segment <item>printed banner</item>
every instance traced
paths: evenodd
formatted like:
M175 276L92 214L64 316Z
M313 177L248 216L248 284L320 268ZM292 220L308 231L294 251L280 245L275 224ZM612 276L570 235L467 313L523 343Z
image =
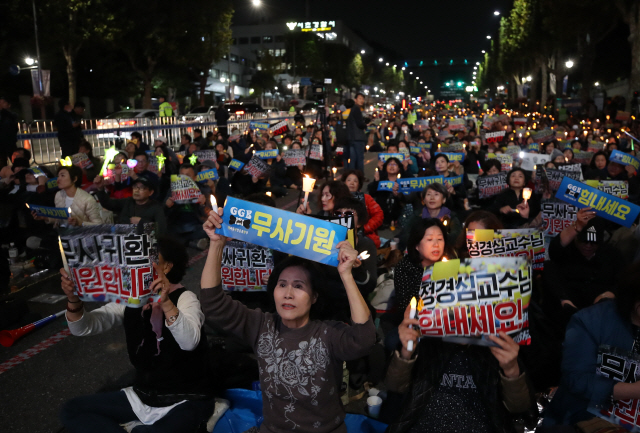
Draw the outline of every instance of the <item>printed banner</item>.
M452 143L448 145L438 145L438 152L447 153L462 152L464 148L464 146L462 142L458 142L456 143Z
M634 167L636 171L640 171L640 160L629 154L627 154L618 150L613 150L609 157L609 161L617 163L623 165L630 165Z
M279 154L279 150L277 149L269 149L271 150L266 150L256 151L255 154L258 158L265 160L266 159L276 159Z
M636 383L640 378L640 355L608 345L599 345L596 366L596 374L616 382ZM619 400L615 401L610 405L595 405L588 408L589 412L613 424L618 425L631 432L640 432L640 399L630 399L628 400Z
M476 180L476 184L478 189L479 199L483 199L491 197L497 195L508 188L507 181L507 172L501 172L495 175L479 176Z
M219 179L218 171L214 168L210 168L212 169L205 170L198 173L196 177L196 182L201 183L205 183L209 180L210 180L214 181Z
M384 162L391 158L397 158L400 162L404 161L404 154L400 153L378 153L378 160Z
M216 150L212 149L209 149L205 150L198 150L192 153L197 156L197 161L200 163L207 161L214 161L214 163L217 159L217 154Z
M275 137L275 135L279 135L287 133L289 130L289 126L287 122L288 121L282 121L277 123L270 126L270 131Z
M291 149L283 152L283 158L285 162L285 165L289 167L291 166L306 165L306 158L304 150L300 149Z
M418 314L421 335L432 337L450 337L446 340L485 345L493 344L480 337L487 334L495 335L500 331L507 333L520 345L529 345L531 341L528 324L528 308L531 297L532 285L532 271L528 259L521 257L501 258L488 257L475 259L458 259L437 263L425 269L419 293L425 307Z
M155 174L160 175L162 174L162 171L158 172L158 161L155 155L151 155L147 154L148 163L147 170L150 171ZM164 165L163 168L164 170Z
M260 178L268 175L270 171L269 165L261 159L254 155L248 163L247 163L245 168L248 174Z
M436 152L435 156L442 154L447 156L449 160L449 162L452 162L457 161L461 163L464 161L465 157L464 153L452 153L440 152Z
M515 125L525 125L528 123L527 118L514 118L513 121Z
M57 182L57 177L47 181L46 185L47 189L54 189L58 187Z
M323 146L319 144L313 144L311 145L310 146L309 155L309 159L318 160L322 160L323 158Z
M43 170L36 166L32 167L28 170L37 178L43 176L47 177Z
M379 181L377 191L392 191L394 186L395 182L389 181ZM405 179L399 179L402 180L407 180Z
M269 122L251 121L249 123L249 128L253 130L264 131L269 131L270 127Z
M584 164L588 164L590 163L593 156L593 152L576 151L576 149L574 149L574 156L573 161L577 163Z
M414 154L419 154L421 152L421 148L417 146L410 146L410 153L416 155Z
M524 153L521 158L521 169L528 171L534 171L534 168L539 165L543 165L550 160L550 155L544 154Z
M399 191L405 194L409 194L413 192L421 192L427 186L434 183L444 184L444 177L441 175L437 176L414 178L402 178L398 180L400 186ZM393 185L393 181L389 183ZM446 179L452 179L451 177ZM379 186L379 190L381 190Z
M242 162L236 159L232 159L229 164L229 168L239 171L243 168L245 164Z
M505 137L506 133L506 131L499 131L495 132L489 132L485 133L485 139L486 143L499 143L503 141Z
M115 165L110 163L105 171L104 178L106 184L114 184L116 181L116 176L119 171L120 173L120 183L127 183L129 178L129 173L128 175L129 167L125 164L121 164Z
M239 240L290 254L332 266L338 266L338 251L335 246L347 237L347 228L342 226L310 217L242 200L229 196L224 208L224 219L222 227L217 233Z
M70 216L67 208L62 208L42 206L33 204L27 204L27 207L32 211L36 212L36 216L67 220Z
M548 192L554 195L558 190L565 176L580 181L580 174L579 172L554 169L547 169L542 165L536 166L535 191L538 194L543 194L544 192Z
M603 151L604 149L604 143L593 140L591 140L588 145L587 151L591 152L596 153L599 151Z
M444 178L444 183L449 184L455 187L455 186L462 185L463 183L463 175L457 175L459 176L448 177Z
M347 216L339 217L332 216L328 217L318 217L329 222L340 225L348 229L347 235L347 239L352 247L356 247L355 243L355 239L357 235L356 229L353 216Z
M528 258L534 270L542 270L544 265L545 257L545 242L543 232L533 228L523 229L510 229L494 230L490 229L474 230L467 230L466 234L467 246L471 258L486 257L515 257L522 256Z
M628 193L629 188L628 181L620 181L606 180L602 181L594 180L587 180L585 183L590 186L604 192L625 200L627 200L629 196Z
M452 131L460 131L465 132L466 130L466 123L464 119L451 119L449 122L449 130Z
M527 150L530 151L540 152L540 144L538 143L529 143L527 147Z
M500 171L508 172L511 168L513 163L513 158L511 155L507 154L498 154L491 153L487 154L487 159L497 159L501 164L501 169Z
M189 177L185 175L171 175L171 199L177 204L196 203L201 195L202 195L196 183Z
M78 167L82 169L92 168L93 164L86 153L79 153L72 155L72 157L71 157L73 165Z
M634 204L567 177L565 177L556 195L557 198L575 206L579 208L590 207L595 211L597 215L606 219L624 226L630 228L633 223L640 213L640 207Z
M151 294L150 286L156 276L152 265L158 260L154 232L154 224L146 223L141 234L137 233L137 225L101 225L68 229L61 232L61 241L78 297L85 302L114 302L137 308L159 300L160 296Z
M486 130L490 130L493 126L493 124L497 121L497 117L494 117L489 115L485 115L482 123L482 127L488 129Z
M432 143L430 142L420 143L420 142L415 145L421 149L423 149L430 150L432 147Z
M614 119L621 121L628 121L630 118L632 113L623 111L618 111L616 114L616 118Z
M272 251L268 248L235 240L229 240L226 244L223 251L221 273L223 289L229 291L267 291L267 285L269 277L274 267Z
M536 143L543 143L552 141L555 137L555 131L550 129L544 129L546 130L539 131L532 134L531 136Z
M578 208L566 203L558 201L543 201L541 204L541 215L545 226L544 235L548 237L554 237L563 231L567 227L571 225L577 218L577 214Z

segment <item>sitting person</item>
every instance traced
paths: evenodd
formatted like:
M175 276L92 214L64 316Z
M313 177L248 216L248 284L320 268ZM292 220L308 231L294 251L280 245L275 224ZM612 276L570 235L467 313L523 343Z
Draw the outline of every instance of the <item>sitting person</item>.
M96 195L103 207L116 213L118 215L116 224L121 224L156 223L155 232L156 236L161 236L165 234L166 230L166 221L163 206L159 203L149 198L154 194L155 185L144 177L139 176L132 182L133 196L129 198L119 199L112 199L104 189L104 180L101 176L97 176L94 181L97 191Z
M93 181L100 172L102 167L102 163L100 159L94 156L92 150L93 148L90 142L84 140L79 143L79 153L83 153L87 155L90 162L91 160L91 167L85 168L81 168L83 174L82 185L82 189L90 191L92 190Z
M368 193L372 196L382 209L384 214L383 225L391 225L395 228L397 221L401 215L403 210L404 200L403 194L399 193L399 185L397 181L404 173L404 169L401 162L396 158L391 157L387 160L379 171L377 170L374 175L374 181L368 184ZM390 181L394 183L392 191L378 191L379 181Z
M4 183L10 183L10 178L14 175L13 165L16 159L21 158L25 159L27 162L27 168L30 166L31 154L30 150L22 148L18 148L12 152L11 159L12 165L6 165L0 169L0 177Z
M149 181L154 185L155 194L151 197L155 200L159 198L159 194L160 188L159 189L160 180L159 176L155 173L148 170L149 164L149 159L148 155L144 152L141 151L135 154L136 165L133 170L129 170L129 177L134 181L139 176L145 177Z
M361 192L364 182L364 176L362 172L358 170L345 170L341 176L341 180L348 188L352 195L362 201L365 205L369 217L367 222L363 225L364 234L372 240L378 249L380 246L380 239L377 233L377 229L382 225L384 218L384 214L382 210L375 200L369 194L365 194Z
M424 190L421 192L421 196L423 207L421 215L422 219L433 218L438 219L444 223L447 235L451 243L456 239L461 230L460 223L457 218L445 204L449 197L449 192L446 186L438 183L433 183L426 186Z
M593 419L594 415L588 408L599 407L603 410L609 408L613 402L630 403L632 399L640 399L640 382L630 383L619 381L596 372L600 366L599 351L603 348L610 353L617 350L622 357L627 351L637 355L640 350L640 292L637 287L640 276L640 262L635 262L626 272L622 272L623 278L619 284L616 299L603 302L577 312L571 319L566 330L562 360L562 379L557 392L546 411L542 426L573 425L580 422ZM608 423L601 421L602 431L606 431L603 427L613 427ZM600 290L606 290L609 284L605 284ZM633 367L630 376L634 378ZM621 373L622 378L627 380Z
M344 183L330 180L325 182L319 189L320 193L318 200L318 205L320 209L316 215L321 216L332 216L335 209L335 204L342 199L351 197L351 193ZM296 213L310 215L312 212L308 202L305 210L304 206L304 202L297 208Z
M437 432L441 433L502 432L515 430L507 413L523 413L535 408L535 403L524 373L518 363L519 344L501 330L497 336L491 335L485 336L494 346L467 345L444 342L438 338L426 338L419 341L419 320L409 317L410 305L404 310L404 319L398 327L400 343L399 350L395 351L388 369L385 381L390 392L408 393L408 400L403 400L400 417L390 425L387 431L392 433L405 432ZM407 350L408 341L413 341L414 351Z
M456 241L455 248L458 258L469 258L469 253L466 234L467 230L482 230L487 229L496 230L500 230L504 228L501 222L493 213L483 210L476 210L468 215L463 225L464 230L461 231Z
M522 192L527 183L527 175L523 169L519 168L513 168L507 175L507 183L509 188L496 196L491 210L500 218L505 228L509 229L518 228L532 220L540 212L540 198L538 194L532 194L531 198L525 203Z
M211 241L207 258L201 277L201 300L207 323L219 326L251 344L258 360L263 403L263 421L259 430L268 433L296 430L307 431L319 430L346 433L345 414L340 399L340 384L343 362L363 357L370 352L376 342L376 333L369 309L356 284L352 272L358 253L345 241L338 243L338 272L344 285L351 311L351 324L315 320L316 311L324 301L322 276L316 263L296 257L290 257L278 264L269 277L268 288L275 305L275 313L266 313L248 308L224 293L221 284L221 267L226 238L216 233L223 221L220 215L211 212L204 227Z
M188 265L188 253L180 243L172 239L158 238L158 263L154 267L158 275L151 286L153 292L160 295L160 301L138 309L112 302L92 311L85 311L83 303L74 292L74 283L62 268L62 290L68 298L66 318L71 333L76 336L87 336L105 332L117 325L123 325L130 360L136 370L133 385L118 391L74 398L63 406L60 417L67 430L73 433L92 431L124 431L120 424L128 424L132 432L192 432L213 413L212 388L208 366L208 348L203 327L204 317L197 296L180 284Z

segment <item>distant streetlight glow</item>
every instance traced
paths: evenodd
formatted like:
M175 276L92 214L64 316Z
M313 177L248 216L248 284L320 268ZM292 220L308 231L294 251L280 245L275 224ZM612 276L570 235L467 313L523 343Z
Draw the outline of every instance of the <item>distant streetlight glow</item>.
M480 51L484 54L487 52L484 50Z
M531 76L527 76L526 79L527 82L529 82L533 79L532 78Z
M599 82L595 82L594 84L595 86L599 86L601 84Z
M260 7L261 5L261 0L252 0L252 3L254 7Z
M382 62L383 60L383 59L381 56L378 60L380 61L378 62Z
M34 64L35 62L34 58L28 57L25 59L25 63L30 66Z
M389 62L386 62L386 66L389 66Z
M490 37L492 36L488 35L485 37L490 40L492 38Z
M494 11L494 16L499 16L500 14L500 12L498 11Z
M571 68L574 66L574 62L572 60L568 60L565 64L566 67L570 69Z
M361 51L361 54L365 54L365 50L363 48Z

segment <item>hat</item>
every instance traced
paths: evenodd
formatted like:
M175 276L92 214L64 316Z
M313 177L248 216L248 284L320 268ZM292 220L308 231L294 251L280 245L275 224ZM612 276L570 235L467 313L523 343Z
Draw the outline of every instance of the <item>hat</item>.
M564 155L562 151L558 149L554 149L551 154L550 159L550 161L554 161L556 157L558 157L559 156L564 158Z
M138 176L132 183L132 186L136 184L137 183L141 183L146 187L151 190L155 192L156 188L154 184L148 179L147 178L142 176Z
M216 164L215 161L207 160L203 162L202 161L201 166L211 168L216 168Z
M582 242L593 242L599 244L604 241L604 220L598 217L595 217L590 220L582 230L577 234L577 239Z
M160 141L165 144L167 144L167 138L164 136L159 136L155 138L155 141Z

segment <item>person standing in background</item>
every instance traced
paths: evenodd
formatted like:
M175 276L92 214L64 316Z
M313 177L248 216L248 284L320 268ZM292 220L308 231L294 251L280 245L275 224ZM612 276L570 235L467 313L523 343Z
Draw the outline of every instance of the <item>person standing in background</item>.
M357 93L355 100L355 105L351 108L350 113L347 119L347 132L349 155L346 166L347 169L355 169L364 172L364 154L366 137L364 131L366 127L362 114L362 108L364 104L364 95L361 93Z
M69 101L64 99L59 101L59 106L60 110L56 115L54 119L54 123L58 133L58 141L59 141L62 153L61 157L64 158L78 153L80 141L82 137L82 132L78 129L81 124L79 121L76 121L72 112L73 108Z
M166 102L164 97L159 97L158 99L160 104L159 107L159 116L162 117L172 117L174 113L173 114L173 109L172 105L168 102Z

